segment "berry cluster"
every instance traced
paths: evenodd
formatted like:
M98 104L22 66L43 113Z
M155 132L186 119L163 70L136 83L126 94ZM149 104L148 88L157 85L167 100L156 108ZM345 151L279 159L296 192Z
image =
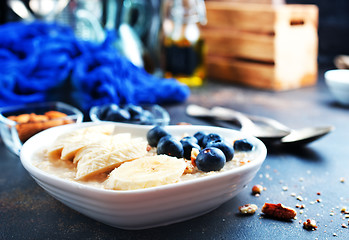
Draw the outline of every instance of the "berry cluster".
M152 147L157 147L157 155L164 154L180 158L191 160L191 153L193 149L197 149L200 153L196 156L195 163L198 169L205 172L214 171L218 171L224 167L225 163L232 160L234 156L234 151L249 151L253 149L253 145L246 139L237 140L232 144L224 140L223 137L216 133L211 133L207 134L201 131L197 132L192 136L186 136L179 140L166 131L163 127L157 126L148 131L147 136L148 143Z

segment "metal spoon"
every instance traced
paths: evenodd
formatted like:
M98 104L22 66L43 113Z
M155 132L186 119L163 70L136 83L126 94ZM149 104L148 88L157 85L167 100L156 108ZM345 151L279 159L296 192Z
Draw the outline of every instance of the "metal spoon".
M232 121L236 120L240 123L241 127L240 131L257 137L264 141L270 141L279 140L283 137L287 136L291 132L285 128L267 127L259 126L254 123L242 113L229 109L217 107L210 109L204 108L200 106L196 105L190 105L186 108L186 112L189 116L214 119L226 121Z
M211 117L215 117L222 120L228 120L230 115L230 120L234 119L239 121L242 127L241 131L247 132L244 130L252 126L253 127L250 133L264 141L277 140L284 145L303 145L311 142L318 139L323 136L334 130L334 126L312 127L294 130L289 128L275 120L270 118L255 116L248 117L241 113L227 108L219 107L215 107L210 110L204 108L207 113L211 114ZM198 116L201 110L203 115L202 107L195 105L189 105L187 108L187 114L194 117L196 111ZM263 132L253 132L255 125L260 131L263 130ZM262 123L262 125L253 123L256 122ZM284 135L281 134L283 131ZM262 137L269 136L266 138ZM253 121L249 120L252 119Z

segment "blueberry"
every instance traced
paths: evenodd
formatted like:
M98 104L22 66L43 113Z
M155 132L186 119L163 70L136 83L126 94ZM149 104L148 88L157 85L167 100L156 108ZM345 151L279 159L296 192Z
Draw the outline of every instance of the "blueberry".
M218 171L223 168L226 162L225 156L223 152L219 149L214 147L209 147L211 148L206 148L201 151L200 152L197 156L195 162L198 169L205 172L214 171Z
M166 135L160 138L157 145L159 145L160 142L168 140L168 139L173 137L173 136L169 134L167 135Z
M232 145L223 141L219 141L221 142L209 142L207 145L207 147L214 147L220 149L224 154L227 162L232 160L234 155L234 149Z
M109 109L106 115L105 120L109 121L124 122L128 122L131 118L131 116L129 112L124 109L121 108L114 104L112 104Z
M115 104L107 104L109 105L104 105L99 108L98 117L101 120L106 120L107 115L109 110L112 108L116 109L119 107Z
M203 138L202 147L205 148L208 143L211 142L218 142L223 141L223 139L219 134L215 133L211 133L207 135Z
M124 108L126 110L130 113L131 119L131 121L136 122L142 121L141 120L143 112L143 108L140 106L135 105L131 104L127 104Z
M185 141L182 141L183 139L179 142L181 142L183 149L184 153L183 151L183 157L188 160L191 160L191 153L193 148L195 148L199 150L202 148L196 143L189 140Z
M236 140L234 143L234 149L237 151L251 151L253 148L253 144L251 143L246 139L239 139L241 140Z
M167 131L163 130L165 129L159 126L156 126L148 131L147 136L147 140L150 146L152 147L156 147L158 144L159 140L163 137L167 135L170 135Z
M166 136L162 138L161 138L157 146L157 153L158 155L163 154L170 156L176 157L178 158L182 158L183 156L184 151L182 145L179 140L171 136Z
M181 141L181 143L189 141L194 143L197 144L198 144L198 141L195 137L191 136L187 136L183 137L180 141Z
M139 106L132 104L128 104L123 108L130 112L131 116L139 115L142 114L143 110L144 109L140 106Z
M200 131L196 133L195 132L194 137L198 140L198 144L202 147L204 147L203 144L203 139L205 138L206 134L204 132Z

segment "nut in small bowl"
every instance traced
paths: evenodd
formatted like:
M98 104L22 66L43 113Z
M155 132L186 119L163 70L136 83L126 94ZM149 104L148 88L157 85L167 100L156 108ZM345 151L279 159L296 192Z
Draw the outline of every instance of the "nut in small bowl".
M95 106L90 109L90 119L94 122L107 121L129 123L133 124L146 125L156 125L165 126L169 124L170 120L169 114L165 109L158 105L135 105L131 104L119 105L113 103L99 106Z
M45 103L35 103L4 107L0 108L0 132L3 141L10 151L18 155L24 142L37 133L52 127L73 123L81 123L84 115L77 109L67 104L60 102L47 102Z
M336 69L334 70L330 70L324 73L326 83L329 88L330 91L338 102L343 105L348 106L349 106L349 69Z

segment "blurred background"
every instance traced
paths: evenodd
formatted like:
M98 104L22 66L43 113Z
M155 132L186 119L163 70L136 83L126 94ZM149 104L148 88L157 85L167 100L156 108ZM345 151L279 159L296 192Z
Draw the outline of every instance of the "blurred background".
M319 10L319 21L318 32L319 38L318 59L319 67L333 67L333 60L335 56L340 54L349 55L349 16L348 12L349 8L349 0L286 0L286 3L293 4L314 4L318 6ZM7 22L20 20L19 16L11 10L7 3L14 0L5 0L0 2L0 23L2 24ZM143 8L150 14L157 14L156 8L160 7L161 1L159 0L153 0L135 1L128 1L132 2L136 5L144 4L148 5L148 9ZM133 9L128 21L132 24L135 24L135 22L139 16L139 9ZM108 11L108 5L109 0L99 0L104 7L102 11ZM116 0L111 0L120 5L124 1ZM148 16L148 19L142 19L145 21L150 21L152 17ZM88 0L85 2L94 2L94 0ZM144 34L142 41L146 41ZM101 20L105 23L106 19L105 18ZM25 0L22 2L29 2L29 0ZM120 9L113 9L119 12ZM140 33L143 30L139 29ZM239 2L244 2L243 0Z

